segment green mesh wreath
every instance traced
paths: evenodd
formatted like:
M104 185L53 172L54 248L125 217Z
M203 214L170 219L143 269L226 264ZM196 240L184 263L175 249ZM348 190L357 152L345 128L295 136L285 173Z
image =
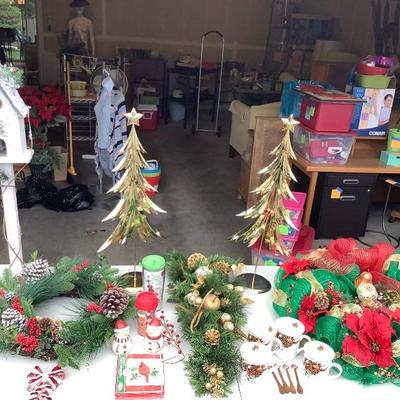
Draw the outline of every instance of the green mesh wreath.
M360 273L359 267L355 264L347 275L338 275L330 271L322 269L312 269L285 276L285 269L279 269L275 278L275 289L273 299L273 308L279 316L289 316L297 318L304 296L310 296L324 291L330 286L336 291L340 292L350 312L358 306L352 303L357 296L355 284L355 280ZM388 382L400 385L400 377L381 376L378 366L373 365L367 368L363 367L354 357L342 355L342 348L343 340L350 331L343 323L342 319L343 315L332 307L327 314L318 317L314 333L311 336L330 345L336 353L338 358L336 361L343 367L343 376L348 379L358 381L366 385ZM400 281L400 264L397 260L390 263L386 275ZM394 328L400 338L400 324L393 323ZM389 372L395 372L397 368L393 367ZM400 363L400 358L396 358L396 362Z

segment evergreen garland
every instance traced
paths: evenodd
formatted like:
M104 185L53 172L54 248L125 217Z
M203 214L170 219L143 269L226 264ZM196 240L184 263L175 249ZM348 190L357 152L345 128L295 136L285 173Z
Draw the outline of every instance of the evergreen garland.
M20 276L14 276L9 268L5 269L0 279L0 315L7 310L14 310L24 317L26 322L22 326L15 324L8 326L0 324L0 351L7 351L46 360L56 359L60 366L77 368L95 354L103 345L109 341L113 333L114 320L106 316L99 304L100 297L111 286L124 287L125 282L117 275L118 271L110 266L104 257L94 261L64 257L55 266L50 273L39 280L31 282L26 281ZM35 315L33 306L60 295L81 298L81 302L71 311L75 315L75 319L65 322L50 318L45 318ZM136 314L132 300L118 319L132 318Z
M174 252L167 255L167 272L171 282L169 286L170 292L170 300L176 302L178 320L181 324L184 337L192 347L192 354L185 362L186 371L197 396L210 394L215 397L226 397L230 392L229 388L236 380L240 364L240 357L237 344L241 337L238 333L246 321L243 293L235 289L229 280L228 274L216 269L212 269L212 265L216 262L222 261L228 264L231 272L240 269L240 265L234 260L227 257L217 256L208 257L207 262L200 258L196 265L189 267L187 258L180 253ZM217 310L203 309L199 324L193 331L191 325L192 320L198 310L198 306L192 304L186 300L195 287L198 291L202 298L212 289L221 301L221 307ZM205 332L214 328L220 332L219 344L211 346L204 340ZM232 331L224 328L220 318L224 313L229 314L235 329ZM214 377L210 376L210 370L222 371L220 384L213 384ZM207 270L207 275L203 278L198 278L200 270Z

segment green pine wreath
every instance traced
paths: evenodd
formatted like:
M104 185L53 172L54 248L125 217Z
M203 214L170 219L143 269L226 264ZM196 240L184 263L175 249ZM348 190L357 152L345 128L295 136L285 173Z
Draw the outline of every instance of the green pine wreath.
M284 264L278 271L275 278L275 288L273 296L273 307L279 316L289 316L300 319L306 326L307 320L307 314L303 308L309 306L310 316L313 329L307 334L330 345L336 353L336 360L343 368L343 377L360 382L366 385L390 382L400 386L400 334L399 311L397 313L397 318L390 319L393 332L391 336L394 365L386 368L380 367L372 362L367 367L353 356L344 351L344 345L346 338L358 338L357 333L349 328L345 318L350 314L362 318L366 311L359 303L354 281L360 274L360 268L355 264L346 275L336 274L328 270L307 268L303 266L295 273L287 273L287 268ZM379 299L389 312L400 310L400 294L392 291L379 293ZM398 260L389 264L385 274L391 278L400 281L400 253L393 257ZM326 307L324 311L319 311L318 307L322 309Z
M60 366L77 368L109 341L113 333L113 326L115 319L125 319L135 316L133 301L126 301L128 294L122 287L125 283L116 270L109 265L104 257L94 261L64 257L54 267L50 267L46 261L37 259L25 265L20 276L14 276L10 268L5 269L0 279L0 351L13 353L45 360L56 360ZM81 299L71 312L74 316L73 320L64 321L35 315L34 306L58 296L67 296ZM124 303L115 309L104 308L101 303L110 299L110 293L113 300L120 295Z

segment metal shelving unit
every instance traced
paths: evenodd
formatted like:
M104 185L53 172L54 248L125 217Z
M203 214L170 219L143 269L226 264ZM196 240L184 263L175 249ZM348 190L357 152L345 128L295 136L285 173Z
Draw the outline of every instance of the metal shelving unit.
M96 102L95 98L72 98L71 101L72 110L71 111L71 115L73 130L73 141L80 142L90 142L90 146L95 141L96 129L96 117L94 109Z

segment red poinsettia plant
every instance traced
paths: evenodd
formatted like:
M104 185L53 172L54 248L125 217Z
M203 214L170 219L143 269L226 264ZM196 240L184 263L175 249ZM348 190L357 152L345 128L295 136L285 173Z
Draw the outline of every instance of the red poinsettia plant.
M354 357L364 368L374 364L381 368L387 368L396 365L396 361L394 360L392 338L396 333L393 326L394 321L399 322L400 318L399 313L395 313L388 309L383 307L375 310L367 308L363 308L361 315L353 313L345 315L344 323L350 331L343 340L343 353Z
M335 289L332 282L328 282L326 289L324 291L313 293L309 296L304 296L298 314L298 319L302 322L305 327L305 333L315 333L315 329L318 317L328 312L331 307L342 304L342 294Z
M49 127L53 127L65 123L70 114L69 106L66 104L64 94L58 86L52 85L47 85L41 89L30 86L20 87L19 92L24 101L30 108L30 116L26 120L26 125L30 124L32 129L34 155L31 163L43 165L45 172L52 170L54 166L59 164L60 159L56 151L49 147L47 135Z
M290 258L287 262L283 263L281 267L285 272L283 279L290 275L299 273L300 272L307 270L311 268L311 264L309 260L305 259L299 259L295 257L290 257Z

